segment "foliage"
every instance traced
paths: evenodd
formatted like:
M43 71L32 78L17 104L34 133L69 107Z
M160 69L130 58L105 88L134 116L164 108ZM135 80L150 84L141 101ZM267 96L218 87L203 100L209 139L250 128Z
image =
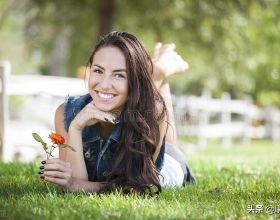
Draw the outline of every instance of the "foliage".
M217 0L156 0L152 1L144 0L131 1L127 0L115 1L116 6L111 29L128 31L137 35L145 45L147 49L151 52L156 41L173 42L177 44L177 49L190 64L190 69L187 74L175 76L170 79L174 93L187 93L200 94L203 89L208 89L217 97L224 91L229 91L234 98L239 98L245 94L251 95L258 104L264 105L268 103L280 106L278 99L280 88L280 56L279 52L280 46L280 26L279 22L280 10L280 2L276 0L235 0L231 1ZM78 67L86 65L88 57L98 37L98 32L101 18L100 13L100 4L111 1L85 0L78 1L72 0L49 1L23 0L19 6L14 6L14 10L22 20L15 28L22 28L30 53L29 57L38 63L42 73L47 74L56 74L74 76ZM4 23L0 21L0 28L7 29L15 24L11 12L8 20ZM2 1L0 8L8 8Z
M119 193L107 195L101 195L81 193L62 193L57 186L44 183L37 174L39 163L20 164L16 162L8 164L0 164L1 181L0 196L0 210L6 215L7 219L119 219L258 219L279 218L279 214L269 215L265 213L247 213L248 205L278 206L280 201L279 180L279 146L265 141L244 146L238 145L226 149L216 145L189 155L189 161L197 180L194 186L189 185L181 188L167 188L157 197L150 198L132 195L126 196Z
M191 93L200 94L203 87L206 88L217 96L223 91L229 91L234 99L248 93L260 104L266 104L260 97L262 93L270 91L279 93L280 87L280 57L278 52L280 48L280 44L279 40L280 36L278 15L280 7L279 1L207 1L200 0L196 1L186 1L178 0L176 1L154 1L155 6L148 7L141 19L134 19L139 23L133 23L134 30L140 27L139 33L141 30L141 25L146 26L152 20L154 21L150 26L152 30L156 30L157 38L163 41L174 41L178 49L184 56L190 64L191 69L187 75L179 76L172 79L174 93ZM130 14L138 13L139 17L142 10L136 10L140 7L138 4ZM272 99L269 99L271 104L279 104ZM133 6L129 9L132 10Z

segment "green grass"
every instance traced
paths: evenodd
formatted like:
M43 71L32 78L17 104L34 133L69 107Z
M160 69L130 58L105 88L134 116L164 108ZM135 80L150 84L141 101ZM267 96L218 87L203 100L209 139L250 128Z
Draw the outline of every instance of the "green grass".
M223 219L280 219L280 214L269 215L264 212L249 214L247 210L247 205L280 206L280 144L274 144L267 142L258 142L248 145L238 144L230 148L223 148L213 144L207 148L188 155L189 162L198 182L193 186L188 186L180 188L167 188L157 197L151 198L132 195L126 196L119 194L102 195L78 193L62 193L55 186L44 183L37 175L39 163L21 164L22 163L0 164L0 219L98 219Z

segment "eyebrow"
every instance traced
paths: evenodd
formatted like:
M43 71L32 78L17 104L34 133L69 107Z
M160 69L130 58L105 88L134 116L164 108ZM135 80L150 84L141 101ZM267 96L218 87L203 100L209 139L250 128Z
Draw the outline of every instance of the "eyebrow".
M126 69L116 69L114 70L112 71L114 72L126 72ZM97 64L93 64L93 66L95 66L103 70L104 70L106 69L101 66Z

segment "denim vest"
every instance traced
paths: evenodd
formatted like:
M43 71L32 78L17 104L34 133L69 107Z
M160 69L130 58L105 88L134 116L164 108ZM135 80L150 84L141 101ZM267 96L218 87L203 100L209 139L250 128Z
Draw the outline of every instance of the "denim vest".
M84 128L82 135L83 152L88 175L88 181L106 181L106 176L112 169L114 158L114 154L119 146L120 148L120 140L122 128L123 123L125 123L122 119L122 117L119 117L119 120L117 120L116 124L108 138L105 140L100 136L99 123ZM82 96L67 96L64 105L64 126L67 133L71 122L74 118L92 99L90 95L87 94ZM165 148L165 137L155 164L159 170L162 168L164 156Z

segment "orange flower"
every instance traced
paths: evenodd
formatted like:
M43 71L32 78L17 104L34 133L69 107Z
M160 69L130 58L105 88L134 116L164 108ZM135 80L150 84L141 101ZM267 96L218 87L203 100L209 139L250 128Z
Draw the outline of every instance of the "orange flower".
M49 137L52 141L54 144L64 144L65 143L65 139L64 138L61 134L55 133L51 133L49 136Z

